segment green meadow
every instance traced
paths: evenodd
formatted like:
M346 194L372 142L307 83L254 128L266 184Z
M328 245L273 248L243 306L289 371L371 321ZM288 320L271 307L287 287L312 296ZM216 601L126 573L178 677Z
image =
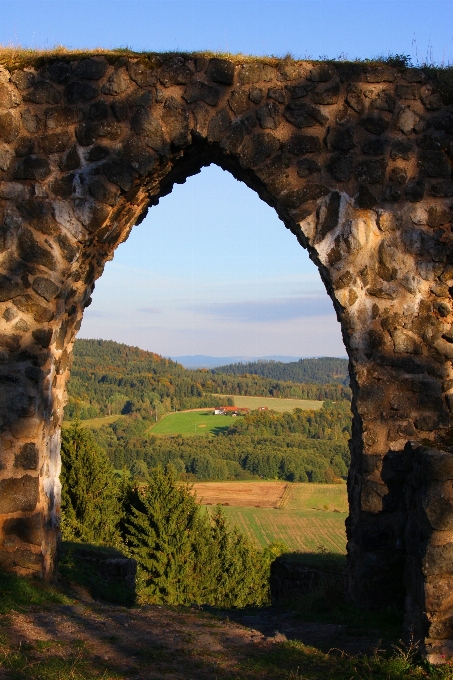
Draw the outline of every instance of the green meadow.
M149 430L154 435L173 435L180 434L186 436L211 436L227 430L234 423L235 419L231 416L217 415L213 415L214 408L209 410L195 411L175 412L167 414Z
M306 553L316 553L324 551L336 554L346 554L345 520L348 514L346 484L314 484L302 483L291 485L291 492L286 503L280 508L224 506L223 509L229 521L250 537L258 547L264 547L273 542L284 542L291 551Z

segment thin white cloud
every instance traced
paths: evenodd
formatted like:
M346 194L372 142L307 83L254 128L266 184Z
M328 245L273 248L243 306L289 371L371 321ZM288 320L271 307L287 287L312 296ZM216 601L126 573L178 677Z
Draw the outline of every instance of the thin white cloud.
M142 308L140 308L136 311L143 313L148 314L157 314L161 313L161 309L160 309L156 307L146 307Z
M331 300L325 294L321 296L307 296L295 298L284 298L260 301L223 302L195 305L194 309L200 313L214 317L244 323L250 323L276 321L287 321L293 319L331 315L335 315Z

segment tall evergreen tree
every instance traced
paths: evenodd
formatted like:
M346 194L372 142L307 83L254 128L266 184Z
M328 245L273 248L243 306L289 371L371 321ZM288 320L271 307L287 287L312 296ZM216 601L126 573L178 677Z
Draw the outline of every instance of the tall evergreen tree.
M75 424L63 430L61 451L62 463L61 481L62 485L62 535L65 540L73 540L96 544L117 545L119 538L118 524L121 517L121 506L119 500L119 491L113 468L103 449L96 443L90 430Z
M242 533L235 527L231 528L220 506L216 507L212 517L212 538L215 548L216 558L211 567L215 581L215 587L212 591L209 604L224 607L242 607L266 604L269 598L269 581L270 563L267 559L267 555L256 549L246 535Z
M209 525L205 516L201 514L198 506L188 487L176 484L174 471L170 466L164 471L161 466L155 469L147 485L131 489L125 521L125 542L129 546L131 555L137 560L139 567L139 587L141 599L155 603L178 604L188 604L199 600L200 591L206 590L202 582L206 580L204 569L208 561L209 545Z
M156 604L209 604L214 606L239 607L265 604L269 598L269 583L270 563L281 551L279 546L275 555L271 549L263 552L256 549L248 538L236 528L231 529L220 507L216 508L211 518L208 513L200 508L189 487L176 483L175 472L170 465L164 470L161 466L155 469L149 479L148 485L131 489L124 524L124 537L131 555L137 560L139 568L138 587L140 600Z

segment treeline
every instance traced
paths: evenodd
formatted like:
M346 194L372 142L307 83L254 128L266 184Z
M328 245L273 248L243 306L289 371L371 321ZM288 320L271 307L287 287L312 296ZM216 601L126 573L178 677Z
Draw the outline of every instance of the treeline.
M179 605L206 604L219 607L242 607L269 604L269 580L271 561L285 550L285 546L275 543L264 550L257 550L248 538L236 528L231 528L219 507L212 514L200 507L187 486L177 484L174 469L170 466L154 468L147 477L145 484L138 485L125 474L116 476L104 451L95 442L91 432L74 424L62 432L62 539L71 542L100 545L118 548L137 561L138 569L136 584L138 602L143 603ZM69 562L63 558L60 563L62 573L71 568L69 550Z
M179 364L154 353L112 341L96 340L77 340L74 346L71 376L68 386L68 403L65 409L65 418L70 419L78 418L85 419L104 415L139 413L146 417L159 418L168 411L219 406L225 403L225 398L221 399L206 391L192 373Z
M65 417L71 420L77 418L84 419L114 414L128 414L137 413L146 418L158 419L168 411L220 406L233 403L230 399L217 395L234 395L265 396L337 401L343 399L350 399L350 389L340 384L316 384L292 382L254 375L227 375L206 370L190 370L175 362L150 352L111 341L97 340L77 340L74 347L73 361L68 389L68 403L65 409Z
M93 433L97 442L106 452L115 469L127 468L136 478L145 478L149 471L159 465L171 464L181 480L226 480L260 478L307 482L332 482L337 478L346 476L349 463L348 441L351 435L351 417L349 402L326 403L322 409L315 411L303 411L296 408L293 413L277 413L270 411L254 411L241 418L237 418L227 432L212 438L175 436L157 437L149 433L151 422L137 414L103 427Z
M270 360L262 360L242 363L242 362L217 367L211 371L215 374L247 375L251 374L278 381L289 381L297 383L316 383L320 384L339 383L345 386L349 386L348 359L329 357L321 358L313 358L301 359L296 362L282 362Z
M198 374L197 379L204 390L215 393L250 396L267 396L281 398L294 398L298 399L323 400L328 399L334 401L351 398L349 388L337 383L323 384L298 383L282 381L248 374L242 375L234 375L220 374L206 375L206 371L190 371Z

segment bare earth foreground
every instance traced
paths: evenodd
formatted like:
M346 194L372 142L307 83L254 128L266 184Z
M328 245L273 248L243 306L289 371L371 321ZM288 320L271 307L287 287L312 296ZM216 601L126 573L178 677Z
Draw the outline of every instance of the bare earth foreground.
M268 680L337 677L329 674L341 656L369 652L379 645L379 634L371 631L366 635L352 631L341 625L300 622L293 614L267 609L251 613L229 612L237 620L231 621L225 614L215 615L201 610L153 606L129 609L101 604L83 598L73 605L48 605L44 607L30 607L23 611L0 616L0 677L15 680L68 679L87 680L93 678L134 680L161 679L183 680L200 679L259 679Z

